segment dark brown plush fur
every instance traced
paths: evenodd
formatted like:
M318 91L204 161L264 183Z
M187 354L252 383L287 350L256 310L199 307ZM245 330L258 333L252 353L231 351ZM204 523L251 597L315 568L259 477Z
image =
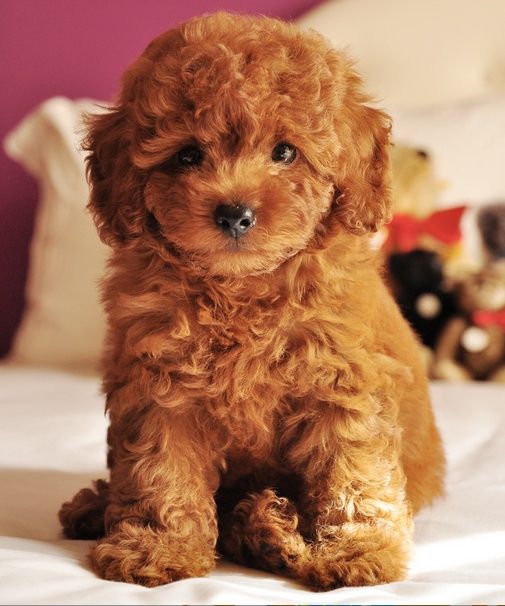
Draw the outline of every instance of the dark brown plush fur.
M90 120L89 170L93 191L90 206L102 238L112 246L110 269L103 291L109 326L104 385L109 415L110 483L98 482L95 492L85 488L59 514L67 537L102 536L90 555L94 569L104 578L153 585L208 573L216 564L216 549L239 562L294 577L318 589L394 581L405 577L412 537L412 514L442 492L444 459L430 404L418 344L385 287L368 236L389 217L389 118L370 106L347 56L333 49L316 33L301 33L295 26L265 18L240 17L221 13L191 21L156 38L124 76L123 89L114 109ZM244 202L256 212L256 226L238 241L217 230L213 216L217 204ZM203 150L203 163L187 169L176 165L175 153L189 143ZM299 156L289 165L272 161L272 148L282 140L296 146Z

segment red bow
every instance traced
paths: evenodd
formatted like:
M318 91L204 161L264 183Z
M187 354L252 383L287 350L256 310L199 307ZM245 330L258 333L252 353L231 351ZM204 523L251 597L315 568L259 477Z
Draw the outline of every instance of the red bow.
M505 309L496 311L488 310L478 310L472 313L472 319L473 323L480 327L498 326L500 328L505 331Z
M435 212L423 219L418 219L410 215L400 213L396 215L388 226L388 236L385 245L385 249L401 252L407 252L415 248L423 235L427 235L445 244L449 245L457 243L461 238L460 222L463 212L468 208L464 206L460 206Z

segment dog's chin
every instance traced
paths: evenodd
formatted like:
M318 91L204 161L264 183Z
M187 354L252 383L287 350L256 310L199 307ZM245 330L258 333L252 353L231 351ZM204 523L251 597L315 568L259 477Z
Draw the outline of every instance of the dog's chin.
M205 269L209 275L216 276L243 278L250 276L274 272L285 260L288 257L277 255L267 255L240 250L240 248L233 251L228 250L224 251L214 252L211 257L205 258Z
M176 260L178 265L186 272L208 277L225 278L245 278L249 276L271 273L280 267L283 263L297 254L304 248L305 243L296 248L281 251L261 250L252 249L239 241L231 241L221 248L205 250L191 250L180 244L162 237L158 239L158 251L168 262Z

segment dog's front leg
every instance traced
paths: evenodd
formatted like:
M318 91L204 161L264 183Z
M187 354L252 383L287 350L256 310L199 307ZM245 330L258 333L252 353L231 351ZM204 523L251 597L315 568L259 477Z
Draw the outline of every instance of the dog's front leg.
M198 423L184 415L176 415L157 405L148 406L141 410L130 409L126 412L119 412L111 407L111 424L109 436L112 457L109 502L105 514L106 535L93 549L90 557L94 568L105 579L155 586L184 578L204 575L214 566L217 529L215 505L213 496L218 478L213 470L212 457L205 450L206 439L199 435Z
M376 584L401 580L405 575L411 543L412 526L410 508L405 499L405 478L399 461L400 449L400 437L394 421L388 415L380 416L323 403L302 422L303 431L292 445L289 456L292 464L304 479L303 495L299 507L303 520L302 526L308 543L309 554L299 575L302 580L318 589L325 590L344 585L355 586Z

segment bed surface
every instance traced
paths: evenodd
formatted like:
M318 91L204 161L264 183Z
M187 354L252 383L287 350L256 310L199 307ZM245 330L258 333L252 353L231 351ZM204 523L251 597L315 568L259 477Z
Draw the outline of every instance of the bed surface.
M101 580L90 570L86 558L90 543L86 541L70 541L62 538L56 516L60 504L93 479L104 476L106 422L97 378L3 365L0 369L0 402L2 413L0 428L0 588L0 602L6 604L294 604L397 603L504 603L505 594L505 387L487 384L432 385L435 412L446 446L449 468L446 498L416 517L415 549L408 581L370 588L345 588L325 593L314 593L288 579L222 562L208 578L191 579L153 589Z

